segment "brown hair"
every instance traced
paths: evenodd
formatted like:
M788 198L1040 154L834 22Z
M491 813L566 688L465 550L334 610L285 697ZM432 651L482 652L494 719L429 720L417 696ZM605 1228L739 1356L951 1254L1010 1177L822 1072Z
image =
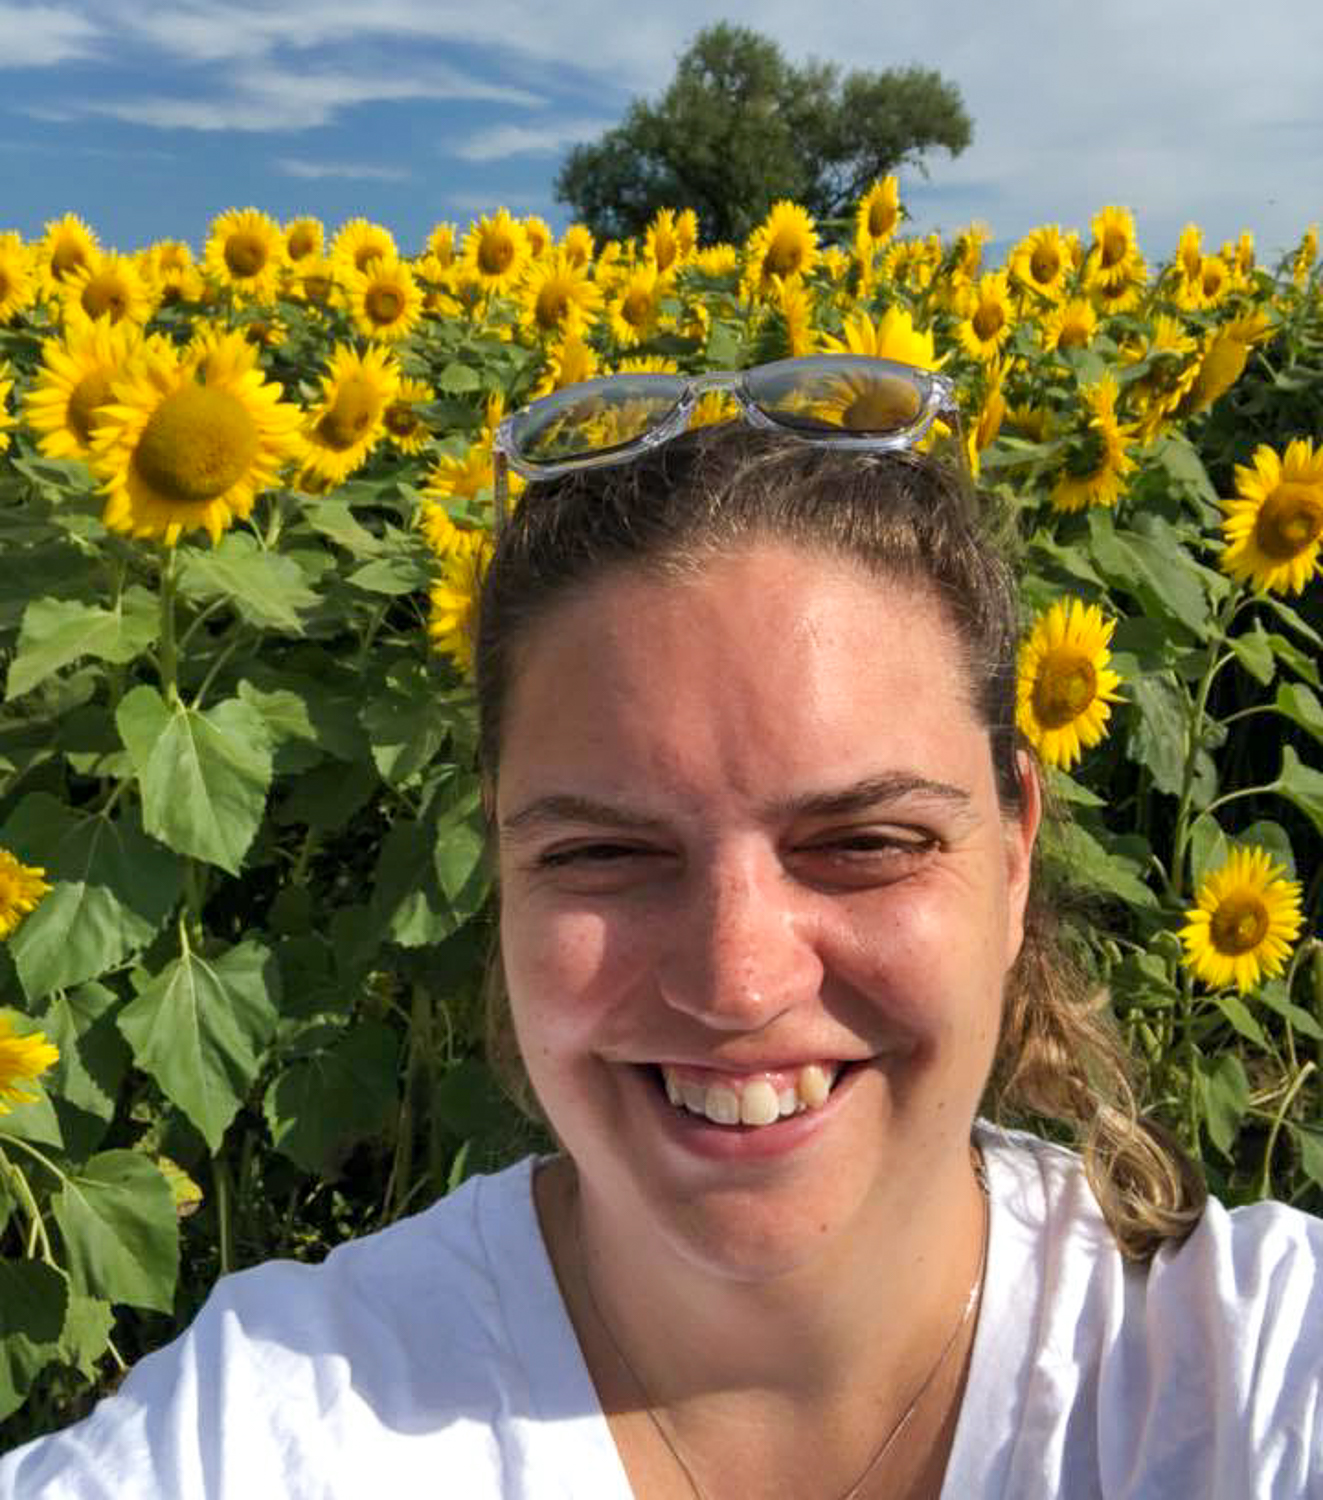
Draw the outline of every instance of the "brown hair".
M693 432L628 465L579 472L533 489L500 534L480 599L475 650L482 766L493 784L498 776L506 701L522 645L557 604L618 567L677 577L765 538L852 560L877 576L929 591L941 602L960 644L974 707L989 733L999 799L1007 815L1018 813L1024 794L1017 754L1024 747L1015 723L1018 608L1013 576L986 510L981 512L965 479L943 464L913 453L864 454L817 447L736 424ZM1132 1066L1101 995L1094 995L1061 940L1059 920L1035 870L1022 950L1008 977L1001 1034L984 1105L998 1119L1040 1118L1071 1126L1091 1185L1123 1254L1143 1260L1164 1240L1181 1238L1197 1223L1207 1196L1200 1175L1171 1137L1138 1111ZM488 982L489 1045L493 1062L525 1109L533 1103L514 1040L497 959Z

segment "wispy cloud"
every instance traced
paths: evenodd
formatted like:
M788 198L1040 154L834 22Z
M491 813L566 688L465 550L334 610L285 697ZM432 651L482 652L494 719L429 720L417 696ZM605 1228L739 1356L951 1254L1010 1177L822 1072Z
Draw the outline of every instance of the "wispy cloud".
M387 74L341 70L301 71L263 65L252 68L223 94L212 98L155 95L128 99L90 100L83 107L87 113L158 128L209 131L273 132L306 130L330 124L341 110L360 104L413 100L473 100L528 108L544 102L536 94L468 77L446 66Z
M297 158L279 158L272 164L283 174L304 180L337 179L351 179L394 182L408 180L413 174L405 168L399 167L343 162L328 162L310 161Z
M89 56L102 33L100 28L74 9L45 5L21 6L0 2L0 69L44 67Z
M446 153L471 162L486 162L518 155L545 154L556 152L571 143L594 138L617 122L609 120L576 120L529 125L500 124L477 132L464 141L450 145Z

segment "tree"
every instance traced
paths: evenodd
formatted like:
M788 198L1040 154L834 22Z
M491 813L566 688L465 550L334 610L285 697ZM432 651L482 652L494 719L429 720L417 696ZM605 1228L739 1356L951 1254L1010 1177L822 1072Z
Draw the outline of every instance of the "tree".
M940 145L956 156L972 139L972 126L957 88L932 70L917 67L845 73L829 63L790 64L776 43L746 28L720 23L700 32L679 59L674 78L658 102L634 99L621 123L593 142L574 146L557 178L555 193L601 238L640 235L659 207L694 208L705 239L741 240L763 219L776 200L790 197L819 218L843 216L872 181L908 163L923 167L923 153Z

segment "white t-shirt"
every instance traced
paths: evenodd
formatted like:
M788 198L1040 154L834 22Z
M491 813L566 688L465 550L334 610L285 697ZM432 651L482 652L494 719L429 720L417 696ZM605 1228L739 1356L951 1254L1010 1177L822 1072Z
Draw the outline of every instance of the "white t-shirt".
M630 1500L630 1489L556 1285L534 1213L529 1160L496 1175L473 1180L423 1214L335 1250L320 1267L275 1262L222 1279L189 1331L149 1358L87 1420L0 1460L0 1500L408 1500L418 1496L490 1500ZM1187 1243L1143 1270L1121 1261L1074 1155L1031 1138L980 1127L992 1198L986 1289L942 1500L1252 1500L1323 1495L1323 1222L1273 1203L1228 1212L1214 1202Z

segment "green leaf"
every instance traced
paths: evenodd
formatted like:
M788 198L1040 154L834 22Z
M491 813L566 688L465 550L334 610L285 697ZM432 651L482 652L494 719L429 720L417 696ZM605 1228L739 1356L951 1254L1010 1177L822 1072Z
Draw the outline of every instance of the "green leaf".
M1303 650L1280 633L1270 632L1267 636L1277 657L1298 676L1317 687L1321 682L1315 653Z
M1316 647L1323 648L1323 637L1296 611L1282 599L1271 593L1263 593L1258 596L1259 601L1269 607L1287 626Z
M1286 1020L1299 1032L1317 1041L1323 1041L1323 1025L1308 1011L1291 1001L1285 983L1279 979L1266 981L1257 992L1256 999L1269 1009Z
M137 585L125 591L118 611L73 601L50 598L35 599L25 609L16 654L8 670L6 700L19 697L72 662L87 656L123 665L137 658L157 637L159 611L154 595Z
M433 1108L437 1118L447 1131L462 1139L489 1139L509 1134L511 1123L510 1105L487 1065L479 1059L471 1058L462 1061L447 1071L435 1090Z
M1264 819L1251 823L1237 833L1235 843L1244 846L1257 846L1267 850L1272 855L1275 862L1282 865L1290 878L1296 878L1296 862L1289 835L1278 822Z
M1170 529L1151 517L1152 531L1147 535L1134 531L1122 536L1115 532L1111 516L1095 509L1089 518L1092 552L1110 584L1137 599L1149 616L1183 628L1200 640L1208 634L1208 610L1200 573Z
M458 775L445 787L435 811L434 863L439 886L459 921L466 920L480 909L486 898L490 883L486 862L488 839L486 818L483 810L480 778L476 776Z
M1229 856L1232 845L1212 815L1203 813L1191 824L1190 851L1192 884L1197 891L1209 874L1221 867Z
M380 787L379 778L369 765L361 764L327 763L299 776L284 799L276 807L275 821L279 826L306 825L322 833L339 830L368 803Z
M301 512L312 528L357 557L376 556L383 549L380 540L359 523L348 504L340 498L305 500Z
M63 1329L69 1301L68 1280L56 1269L35 1260L0 1260L0 1422L19 1408L39 1373L59 1356L59 1340Z
M1281 683L1278 687L1274 702L1275 709L1317 740L1323 742L1323 706L1310 688L1300 683Z
M328 1178L337 1175L347 1154L360 1141L382 1130L391 1118L398 1100L397 1071L398 1042L393 1031L382 1023L362 1022L319 1056L294 1064L277 1077L266 1092L264 1112L275 1146L306 1171Z
M1273 650L1272 637L1264 631L1260 622L1256 620L1253 629L1231 639L1230 645L1237 658L1250 674L1265 685L1271 682L1276 670L1276 657Z
M68 993L61 991L52 998L39 1018L42 1031L60 1050L60 1058L51 1070L51 1095L70 1154L79 1160L93 1154L114 1114L119 1092L130 1058L128 1047L115 1025L114 1012L119 1002L114 992L98 984L86 984Z
M256 1077L277 1022L280 990L279 968L270 950L256 941L246 941L213 960L187 951L151 980L120 1014L118 1023L140 1065L197 1127L213 1152L218 1150L225 1132Z
M1219 991L1211 996L1212 1002L1238 1033L1264 1050L1268 1050L1269 1043L1257 1021L1239 996L1229 991Z
M34 1079L24 1078L15 1082L29 1102L10 1102L6 1113L0 1114L0 1136L9 1135L36 1143L62 1148L64 1144L62 1131L47 1090L54 1071L49 1069ZM28 1036L42 1029L32 1018L17 1010L0 1005L0 1017L8 1021L13 1035L19 1037Z
M417 592L429 586L432 574L426 563L412 556L401 555L370 561L350 574L347 582L365 591L394 596L401 596Z
M272 629L289 634L303 634L303 626L298 611L319 605L319 597L306 586L301 568L289 558L262 549L250 534L231 531L214 548L181 547L180 593L194 602L206 602L219 597L230 600L242 617L260 629Z
M200 712L178 703L171 709L153 688L143 685L130 692L120 703L116 721L135 766L142 792L146 831L181 853L201 858L237 875L260 824L272 773L271 753L261 718L250 706L235 698Z
M27 861L44 868L52 889L14 934L10 943L20 978L30 1000L95 977L147 945L164 924L180 897L183 867L177 856L142 834L136 809L125 808L116 819L76 813L45 792L27 796L6 823L0 841Z
M1049 766L1045 768L1047 786L1050 794L1071 805L1095 808L1105 806L1105 799L1099 796L1091 790L1058 768Z
M177 1219L170 1185L158 1168L139 1151L113 1150L96 1156L71 1174L50 1201L65 1244L74 1289L107 1300L169 1313L172 1309L179 1255Z
M1149 451L1176 485L1190 492L1209 506L1217 507L1218 496L1197 450L1183 434L1171 433L1154 442Z
M1147 767L1157 788L1171 795L1179 795L1183 785L1185 766L1185 750L1189 707L1184 693L1172 674L1165 672L1126 681L1125 690L1136 710L1129 716L1127 751L1131 759Z
M1122 853L1110 851L1078 824L1068 824L1055 831L1050 840L1049 849L1061 860L1073 883L1098 889L1117 896L1134 906L1151 908L1157 905L1157 898L1141 878L1143 866Z
M1215 1145L1228 1159L1232 1159L1234 1145L1241 1121L1250 1104L1250 1090L1243 1066L1235 1053L1224 1052L1214 1059L1198 1057L1196 1078L1209 1135Z
M388 674L386 685L363 705L360 717L371 744L372 757L383 780L392 785L402 784L431 762L446 741L451 729L451 712L437 684L424 665L412 662L397 663Z
M280 775L298 773L321 763L323 756L317 743L318 735L310 714L307 699L285 688L265 691L244 680L237 685L237 697L259 717L273 749L273 774Z
M1287 1128L1299 1152L1302 1166L1309 1179L1323 1187L1323 1128L1311 1125L1287 1122Z
M1302 763L1291 746L1285 744L1282 748L1282 767L1274 788L1308 817L1318 832L1323 835L1323 775Z
M455 395L480 390L483 384L478 373L467 365L453 360L442 368L436 380L437 389L447 394Z

